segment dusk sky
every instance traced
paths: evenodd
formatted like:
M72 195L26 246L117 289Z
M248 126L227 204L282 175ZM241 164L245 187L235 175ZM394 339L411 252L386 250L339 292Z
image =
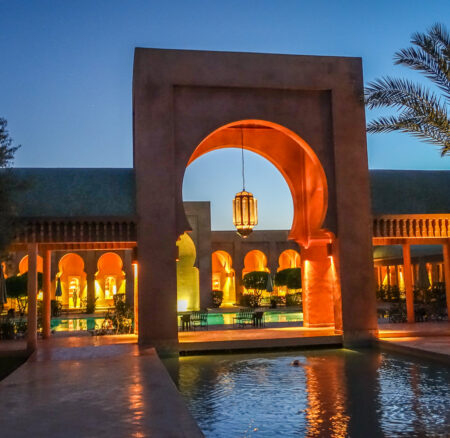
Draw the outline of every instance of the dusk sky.
M345 56L362 56L365 82L386 74L409 77L426 82L420 75L402 67L393 67L392 57L395 51L408 46L412 32L424 31L438 20L450 27L450 1L306 1L273 0L181 1L54 0L24 1L0 0L0 116L8 119L11 136L23 146L16 156L15 167L132 167L132 72L134 47L141 47ZM194 162L187 171L184 183L184 200L212 200L212 218L214 229L231 229L231 200L240 188L240 158L238 150L222 150L207 155ZM369 164L371 168L402 169L450 169L450 157L441 158L437 147L421 142L406 134L368 135ZM260 209L260 229L290 228L292 217L290 193L280 174L262 158L247 152L247 187L258 198ZM367 119L373 118L374 113L367 112Z

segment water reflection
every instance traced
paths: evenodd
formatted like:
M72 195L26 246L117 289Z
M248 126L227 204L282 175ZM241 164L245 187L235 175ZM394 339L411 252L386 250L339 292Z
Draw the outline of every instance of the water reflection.
M307 352L248 355L208 356L180 358L178 380L179 388L206 436L217 437L269 437L278 436L335 437L448 436L450 419L450 370L437 364L426 364L374 351L320 350ZM300 361L300 367L289 366L294 358Z

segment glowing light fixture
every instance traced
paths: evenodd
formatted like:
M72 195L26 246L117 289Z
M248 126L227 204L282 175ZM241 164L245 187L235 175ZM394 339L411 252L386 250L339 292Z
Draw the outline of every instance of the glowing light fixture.
M244 238L251 234L254 226L258 224L257 209L257 200L252 193L245 191L245 173L244 158L243 135L243 129L241 128L242 173L243 189L241 192L237 193L233 201L233 222L239 235Z

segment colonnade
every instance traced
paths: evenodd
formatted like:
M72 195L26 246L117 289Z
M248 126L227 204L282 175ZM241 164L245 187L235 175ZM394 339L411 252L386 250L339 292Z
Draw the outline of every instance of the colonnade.
M42 293L42 335L44 339L51 337L51 301L55 298L56 278L62 274L59 270L61 259L70 254L75 254L79 257L83 256L83 272L86 276L86 282L85 287L87 300L96 300L96 278L101 268L101 258L108 254L113 254L121 259L123 266L123 277L125 281L123 290L129 302L133 305L135 300L135 290L137 271L136 266L133 267L133 252L127 248L118 251L121 255L106 249L73 251L69 252L62 249L49 249L44 245L33 243L26 246L28 279L27 286L28 311L27 322L27 350L32 351L36 350L37 340L37 306L38 274L40 270L38 266L38 258L42 257L42 272L43 276Z
M402 250L403 265L395 264L386 267L386 274L384 275L384 267L376 267L376 280L378 287L387 286L397 286L401 289L404 289L406 299L407 319L409 323L415 322L414 299L414 288L420 275L419 271L420 267L417 263L413 264L411 258L411 245L416 244L415 239L404 240L400 242ZM432 271L430 285L434 281L445 282L446 294L447 312L450 316L450 238L443 242L439 238L439 244L442 244L443 256L443 261L442 265L439 263L435 264L434 274ZM434 244L433 238L424 243ZM379 243L374 238L374 244ZM390 244L397 244L393 240Z

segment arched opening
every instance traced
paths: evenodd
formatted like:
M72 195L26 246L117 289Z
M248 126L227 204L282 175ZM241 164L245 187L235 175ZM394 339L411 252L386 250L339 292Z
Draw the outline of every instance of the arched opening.
M249 272L258 271L270 272L267 266L267 257L262 251L258 250L250 250L246 255L244 259L244 263L243 276Z
M190 311L199 309L199 275L198 268L194 266L196 258L196 249L193 241L187 233L183 233L176 243L178 251L177 266L177 307L178 311Z
M231 306L235 304L236 300L235 277L235 272L232 266L232 257L225 251L219 250L212 253L212 290L219 290L223 292L223 296L222 307Z
M217 129L207 136L197 147L192 155L188 157L187 166L202 155L217 149L242 147L263 156L278 169L285 179L291 192L294 206L294 216L289 238L296 241L302 246L307 247L314 241L319 240L329 242L333 239L331 233L321 229L327 211L328 199L328 191L325 173L317 157L308 144L299 136L283 126L271 122L259 120L243 120L228 124Z
M22 275L28 272L28 255L26 255L20 260L18 268L19 272L19 275ZM37 258L37 272L39 273L43 273L43 259L42 257L38 255Z
M58 265L59 270L57 277L61 282L62 295L61 300L64 307L71 308L81 308L87 296L87 289L86 274L84 271L84 261L80 255L73 253L68 253L61 258Z
M300 287L299 283L301 279L300 275L296 272L301 268L301 258L299 253L291 248L281 253L278 259L278 264L277 273L275 279L277 295L288 298L288 293L299 292ZM298 281L297 283L293 277L297 277Z
M291 268L300 268L301 266L301 260L300 255L297 251L290 249L283 251L280 255L278 261L279 266L277 270L278 271Z
M109 252L104 254L98 259L97 266L97 271L95 275L95 286L97 302L98 306L110 306L114 304L114 297L118 294L125 294L126 282L125 274L123 270L123 262L120 256L115 253Z

